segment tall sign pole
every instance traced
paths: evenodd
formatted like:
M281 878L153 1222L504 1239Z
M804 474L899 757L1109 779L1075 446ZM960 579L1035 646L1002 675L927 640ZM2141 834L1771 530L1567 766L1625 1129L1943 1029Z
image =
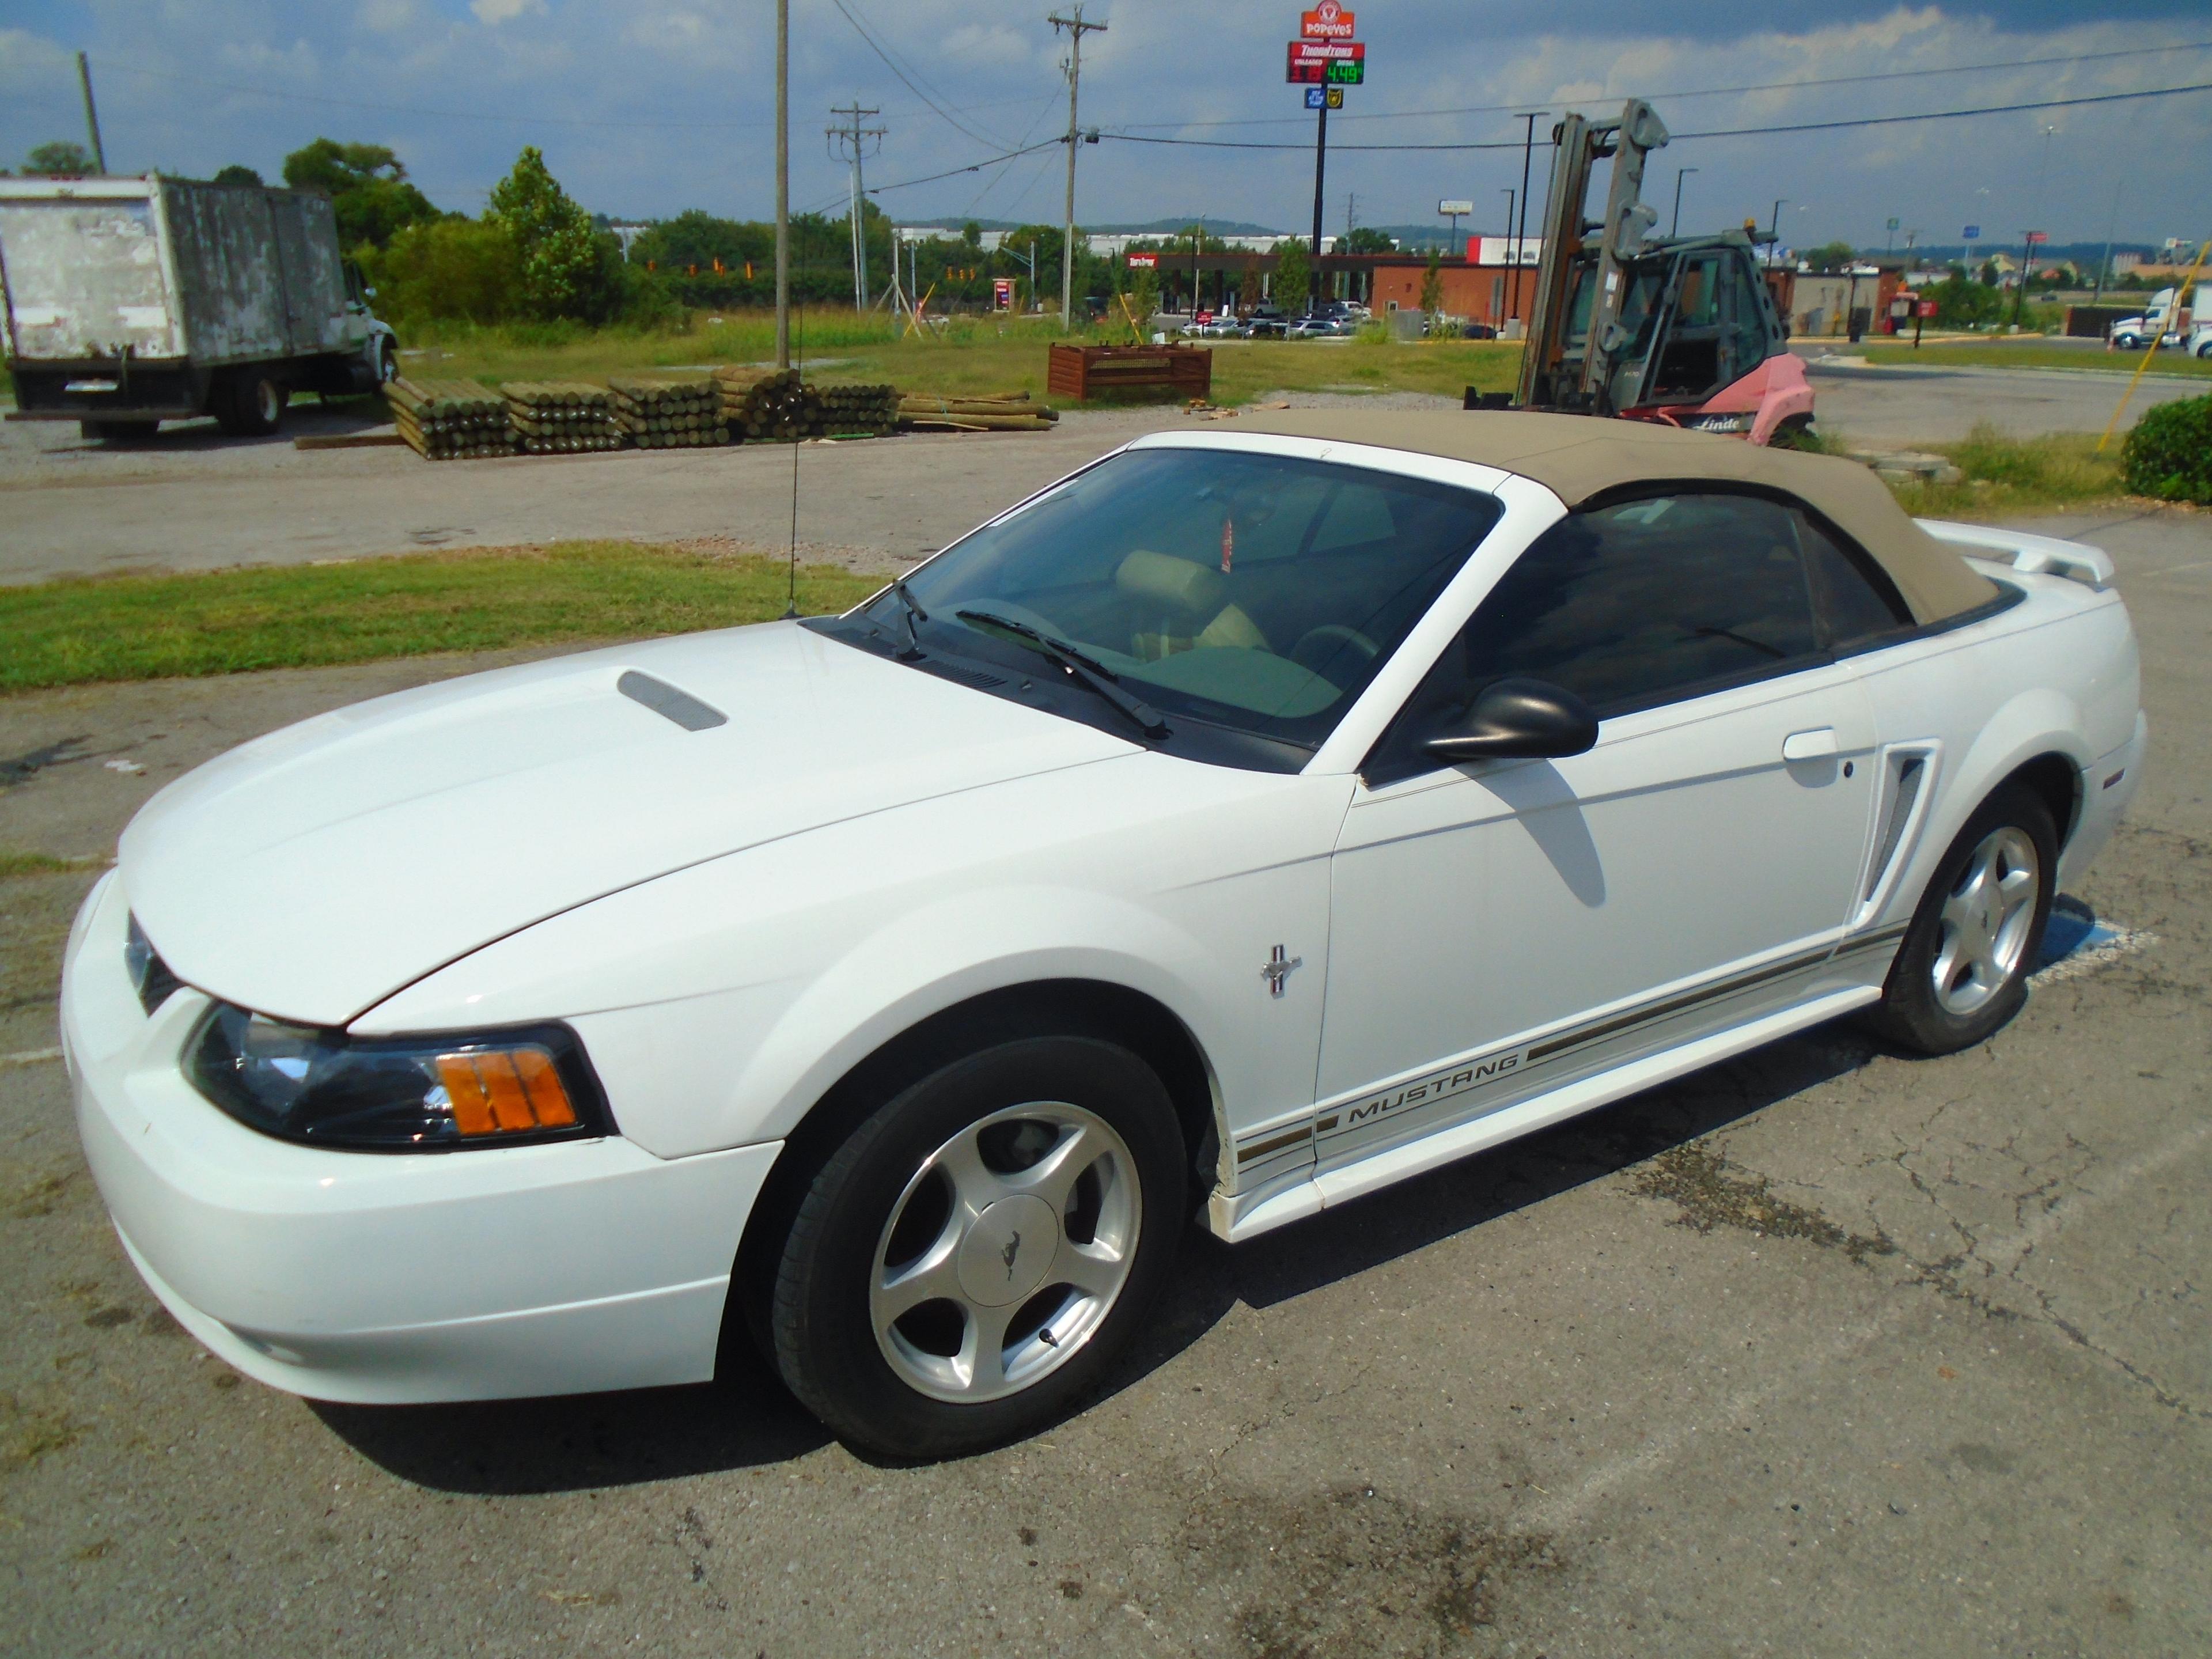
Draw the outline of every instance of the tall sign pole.
M792 357L789 307L789 198L788 46L789 0L777 0L775 48L775 362L779 370L788 369Z
M1300 38L1289 43L1286 81L1304 86L1306 106L1317 112L1314 216L1311 245L1317 285L1322 250L1324 209L1327 116L1331 108L1342 108L1345 86L1364 84L1364 45L1355 40L1355 15L1337 0L1321 0L1314 9L1303 13Z
M1528 214L1532 159L1534 124L1537 117L1535 112L1521 112L1526 125L1524 134L1524 161L1516 224L1513 228L1513 248L1509 268L1510 297L1507 308L1509 319L1519 316L1522 283L1520 272L1525 262L1525 235Z
M1072 6L1073 16L1051 14L1048 19L1056 31L1066 27L1071 34L1071 56L1066 66L1070 91L1069 121L1066 142L1067 145L1062 268L1062 330L1072 330L1073 245L1075 221L1075 185L1077 149L1079 143L1078 106L1082 36L1087 32L1105 32L1109 25L1085 21L1081 3Z

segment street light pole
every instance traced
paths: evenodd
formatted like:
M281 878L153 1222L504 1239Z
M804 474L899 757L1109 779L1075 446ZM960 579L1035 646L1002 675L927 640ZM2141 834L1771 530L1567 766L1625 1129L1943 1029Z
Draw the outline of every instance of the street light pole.
M1673 216L1669 236L1678 235L1684 179L1687 173L1699 171L1696 167L1678 168L1677 184L1674 198Z
M1525 123L1523 174L1520 189L1518 224L1514 232L1513 246L1509 265L1510 292L1507 307L1509 319L1516 316L1519 306L1520 270L1524 262L1526 220L1528 202L1534 124L1540 112L1520 112Z
M1778 222L1779 209L1788 198L1777 198L1773 204L1770 233L1770 246L1769 269L1774 268L1778 263Z

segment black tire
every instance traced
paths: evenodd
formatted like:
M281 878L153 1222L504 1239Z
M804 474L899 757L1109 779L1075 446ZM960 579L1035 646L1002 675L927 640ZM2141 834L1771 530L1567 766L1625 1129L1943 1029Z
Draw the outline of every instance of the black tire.
M289 400L289 390L268 371L248 368L236 373L219 394L213 410L222 430L232 436L264 436L277 431Z
M2014 781L2000 787L1972 816L1948 848L1919 904L1869 1023L1879 1036L1902 1048L1932 1055L1953 1053L1983 1042L2012 1018L2027 1000L2027 981L2039 955L2055 893L2059 848L2057 832L2047 802L2033 789ZM1954 928L1944 913L1958 901L1982 854L2008 833L2024 839L2033 851L2033 896L2016 947L1994 951L2009 963L2002 976L1978 985L1949 967L1942 976L1959 981L1951 994L1939 989L1938 965Z
M1126 1048L1092 1037L1041 1036L1007 1041L948 1063L899 1093L861 1123L825 1163L804 1195L781 1252L767 1320L775 1363L790 1389L831 1431L856 1447L896 1458L935 1458L971 1453L1019 1437L1050 1422L1097 1386L1146 1312L1168 1274L1188 1213L1185 1147L1170 1098L1157 1075ZM1043 1337L1010 1335L1004 1352L1024 1351L1042 1370L1026 1384L993 1372L1000 1397L963 1401L933 1396L887 1355L896 1338L878 1339L875 1297L884 1263L908 1261L892 1222L915 1211L933 1158L973 1130L1025 1132L1018 1109L1085 1114L1119 1140L1077 1183L1131 1176L1138 1217L1119 1290L1092 1306L1088 1324L1079 1313L1037 1313ZM950 1265L972 1261L977 1238L1014 1279L1021 1233L1000 1253L979 1219L967 1235L948 1179L943 1223L921 1222L920 1254L941 1254ZM1042 1280L1006 1298L1012 1331L1030 1310L1061 1296L1050 1274L1063 1238L1078 1239L1083 1224L1073 1193L1048 1227L1050 1247L1032 1234ZM938 1343L957 1348L972 1315L961 1303L933 1299L914 1311L952 1334ZM1052 1340L1052 1325L1081 1332L1065 1346ZM1030 1171L1014 1156L1006 1164L1016 1181Z

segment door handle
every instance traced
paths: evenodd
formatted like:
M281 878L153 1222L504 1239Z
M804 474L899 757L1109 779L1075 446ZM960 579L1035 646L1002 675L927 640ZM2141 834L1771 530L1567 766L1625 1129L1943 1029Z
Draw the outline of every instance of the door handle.
M1782 744L1782 757L1786 763L1806 762L1837 757L1840 750L1833 727L1824 727L1790 733Z

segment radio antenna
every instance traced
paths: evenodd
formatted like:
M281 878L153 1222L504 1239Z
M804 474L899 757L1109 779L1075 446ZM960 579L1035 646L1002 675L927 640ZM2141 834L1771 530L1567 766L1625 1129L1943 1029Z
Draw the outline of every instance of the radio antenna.
M787 601L784 620L798 619L799 615L796 607L796 534L799 495L799 465L801 435L795 432L792 439L793 458ZM798 360L803 377L804 305L802 297L797 308L798 332Z

